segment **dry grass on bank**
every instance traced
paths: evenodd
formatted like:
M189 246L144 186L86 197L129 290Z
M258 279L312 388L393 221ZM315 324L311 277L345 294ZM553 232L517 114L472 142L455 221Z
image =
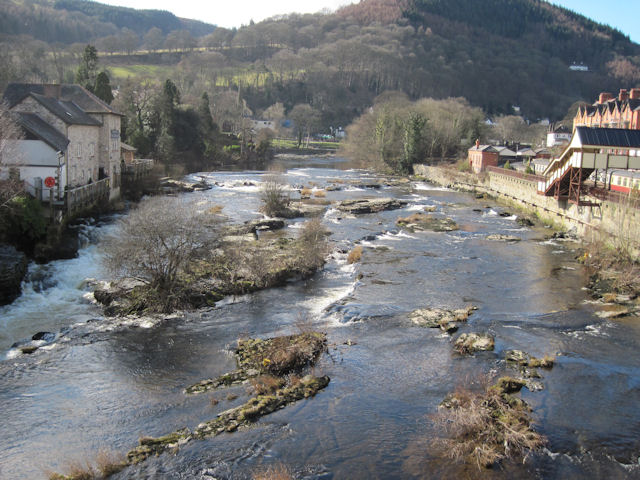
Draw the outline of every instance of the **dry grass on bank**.
M447 398L437 413L432 416L433 423L444 433L446 437L433 440L430 445L438 455L457 461L475 465L480 469L489 468L496 463L506 459L526 459L529 453L543 447L545 438L533 430L529 406L521 399L506 393L511 390L512 382L501 379L499 383L480 392L474 392L461 388Z
M347 262L348 264L352 264L360 261L363 253L363 247L359 245L355 247L349 252L349 253L347 257Z
M596 239L584 245L584 254L580 257L580 261L586 266L590 275L603 279L609 280L613 290L618 293L625 293L640 294L640 264L630 251L629 249L609 244L600 239Z
M280 377L273 376L273 375L266 374L255 378L249 379L254 391L258 395L263 395L270 394L281 388L286 384L286 380Z
M102 451L97 454L95 461L95 465L88 461L81 462L77 461L69 462L66 468L67 474L61 474L53 472L46 473L49 480L94 480L105 479L123 470L127 465L125 459L120 455L110 452Z
M276 464L276 465L268 467L253 474L252 479L255 480L293 480L293 476L287 466L283 464Z

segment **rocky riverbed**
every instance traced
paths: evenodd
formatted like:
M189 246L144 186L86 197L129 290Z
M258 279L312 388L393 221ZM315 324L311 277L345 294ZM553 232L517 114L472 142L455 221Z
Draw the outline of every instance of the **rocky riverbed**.
M220 299L212 306L168 314L109 317L82 295L95 288L73 276L66 291L52 285L76 268L88 269L90 277L106 279L105 273L94 270L100 250L88 251L56 270L42 269L27 282L22 296L1 317L16 322L20 311L30 326L36 317L20 299L46 297L46 315L57 324L41 324L11 342L42 332L55 333L51 342L27 355L11 349L11 357L0 364L0 401L4 414L0 455L2 474L14 478L42 478L42 472L31 459L65 475L75 460L93 463L103 448L120 453L124 467L113 479L167 477L245 479L264 468L285 464L295 478L351 478L354 472L387 478L448 478L478 475L491 478L585 478L595 471L611 479L637 475L637 385L640 368L635 353L640 333L632 317L600 318L585 285L589 279L578 260L580 247L542 227L520 225L507 209L492 201L418 182L387 184L368 172L338 169L328 158L299 165L281 164L290 185L310 186L324 194L320 218L331 233L333 249L322 269L307 278L294 277L280 285ZM308 218L288 219L282 223L249 223L259 218L259 172L215 172L198 174L213 188L186 194L205 205L217 205L239 230L228 235L240 245L286 238L295 241ZM532 440L522 457L493 457L494 469L443 454L431 440L456 440L456 435L433 420L436 412L449 410L454 417L475 404L482 418L503 418L505 425ZM245 368L238 363L239 338L248 347L284 337L283 346L304 332L327 332L316 344L323 351L300 371L281 375L281 359L264 346L254 349L263 353ZM454 220L457 231L404 230L395 221L418 212ZM392 198L406 203L398 209L355 214L336 208L341 202L361 198ZM475 336L493 338L493 350L456 352L456 342ZM514 447L501 424L489 423L492 445ZM49 292L74 292L81 302L57 306ZM449 394L469 390L453 408L438 407ZM490 235L518 236L519 242L487 240ZM348 264L347 255L359 245L360 260ZM415 323L411 313L421 310L424 323ZM437 317L438 328L424 328L431 317ZM185 393L191 387L206 386L201 393ZM540 365L553 357L553 369ZM282 399L293 400L283 409Z

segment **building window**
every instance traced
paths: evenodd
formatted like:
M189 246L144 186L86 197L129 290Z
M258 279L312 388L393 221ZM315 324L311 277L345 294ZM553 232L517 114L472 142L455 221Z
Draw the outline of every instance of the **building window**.
M90 143L89 146L89 154L90 156L94 156L95 154L95 145L94 143Z
M82 144L78 143L76 147L76 151L77 157L81 157L82 155Z
M111 150L113 151L117 151L118 147L118 140L116 139L112 139L111 146Z

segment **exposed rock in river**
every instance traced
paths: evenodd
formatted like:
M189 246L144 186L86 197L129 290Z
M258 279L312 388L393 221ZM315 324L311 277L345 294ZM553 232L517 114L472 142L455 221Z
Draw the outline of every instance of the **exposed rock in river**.
M457 323L467 321L468 317L478 308L474 306L470 306L465 308L454 310L449 310L437 308L429 309L420 309L411 313L409 317L416 325L431 328L439 328L449 333L455 332L458 328Z
M501 234L492 234L487 236L487 240L495 241L510 242L516 242L521 241L521 238L516 236Z
M160 184L161 189L166 193L187 193L197 191L202 191L211 189L211 186L207 184L204 179L198 180L200 181L191 182L184 180L180 180L165 178L166 179L161 179Z
M463 333L454 341L454 348L458 353L465 354L470 354L479 351L491 351L494 349L495 343L494 337L488 334L474 333Z
M139 446L127 453L127 463L132 464L140 463L152 455L158 455L168 450L174 450L193 439L200 439L232 431L254 422L259 418L298 400L313 396L329 384L329 376L316 377L308 374L302 378L284 375L294 372L300 372L306 367L314 364L320 354L326 350L326 335L319 332L306 332L298 335L283 336L267 339L249 339L239 340L238 347L235 351L239 369L212 380L206 380L186 388L185 393L190 394L201 393L222 386L228 386L241 383L260 374L277 375L272 383L276 386L267 394L259 394L240 406L221 413L213 420L202 423L192 432L186 428L158 438L143 437L139 442Z
M259 395L252 398L243 405L223 412L215 419L201 424L192 432L185 428L164 436L156 438L146 437L141 438L137 447L127 453L127 463L136 464L146 460L149 456L158 455L169 450L174 450L194 439L201 439L218 435L224 432L232 432L243 426L249 425L261 417L302 399L314 396L328 385L330 380L328 376L316 377L307 375L293 385L282 388L269 395Z
M410 231L418 231L431 230L437 232L445 232L458 230L458 226L455 221L450 218L444 217L440 217L423 213L416 213L406 217L397 218L396 224L401 227Z
M388 210L398 209L407 205L406 201L399 200L391 198L362 198L360 199L355 199L345 200L339 203L336 208L341 211L352 214L362 214L373 213Z
M294 372L299 372L304 368L314 364L317 359L327 348L326 334L318 332L306 332L298 335L283 336L267 339L244 339L238 341L238 346L235 352L239 369L216 378L204 380L185 389L185 393L190 394L202 393L220 387L243 383L250 378L265 374L282 376Z

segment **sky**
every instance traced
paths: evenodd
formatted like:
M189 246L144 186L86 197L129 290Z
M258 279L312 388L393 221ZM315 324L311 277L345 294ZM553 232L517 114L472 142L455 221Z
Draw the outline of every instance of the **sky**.
M141 9L154 9L167 10L180 17L195 19L228 28L249 24L252 19L256 22L275 15L291 13L315 13L327 8L333 11L342 5L353 3L349 0L189 0L97 0L103 3ZM552 0L551 3L568 8L601 23L609 24L630 37L635 43L640 43L640 0Z

